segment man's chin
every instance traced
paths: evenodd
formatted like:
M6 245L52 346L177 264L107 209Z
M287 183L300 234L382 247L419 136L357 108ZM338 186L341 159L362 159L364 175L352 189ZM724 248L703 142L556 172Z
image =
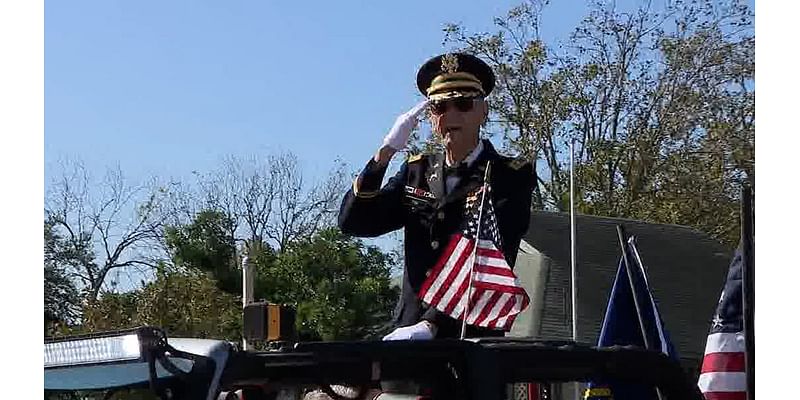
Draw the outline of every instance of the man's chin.
M462 131L458 130L453 132L449 131L447 132L442 136L443 138L442 142L445 144L453 144L457 143L463 139L462 135L463 135Z
M449 133L445 134L442 139L442 143L447 146L455 145L456 146L463 145L467 146L473 144L473 140L467 136L470 136L460 131L459 132Z

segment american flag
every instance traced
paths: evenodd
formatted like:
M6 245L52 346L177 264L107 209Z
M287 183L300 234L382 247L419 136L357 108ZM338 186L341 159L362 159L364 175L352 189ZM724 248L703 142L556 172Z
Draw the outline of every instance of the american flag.
M743 332L742 277L742 266L743 260L740 246L737 250L729 268L726 282L715 314L712 319L712 325L706 344L698 385L707 400L744 400L746 396L745 351L745 337Z
M494 329L509 330L515 318L529 304L529 298L500 250L502 246L491 198L491 189L488 183L483 187L479 187L467 197L465 208L465 223L462 231L453 235L439 260L425 280L419 295L422 300L442 312L462 321L467 308L466 324ZM485 190L485 197L482 216L480 211L481 197ZM471 272L473 276L471 297L467 295L469 289ZM469 297L469 305L465 300Z

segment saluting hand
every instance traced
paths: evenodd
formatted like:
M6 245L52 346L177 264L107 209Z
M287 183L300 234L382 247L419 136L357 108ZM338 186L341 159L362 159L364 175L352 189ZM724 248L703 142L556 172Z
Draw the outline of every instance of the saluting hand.
M385 137L383 141L384 146L388 146L397 151L402 150L406 146L411 133L418 123L418 117L426 107L429 104L427 99L416 105L411 109L398 117L389 132Z

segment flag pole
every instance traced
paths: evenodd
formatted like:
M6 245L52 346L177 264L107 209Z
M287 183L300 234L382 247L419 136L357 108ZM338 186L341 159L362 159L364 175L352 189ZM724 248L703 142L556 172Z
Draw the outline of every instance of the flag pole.
M644 342L646 350L652 350L653 347L643 321L642 314L633 278L632 269L630 265L630 261L628 257L627 244L626 242L627 238L623 225L617 225L617 232L619 241L623 256L623 262L628 275L628 279L640 329Z
M254 301L253 293L254 269L250 261L250 254L251 252L250 245L256 246L255 244L246 242L243 248L243 254L241 262L242 274L242 305L243 309ZM244 336L242 339L242 347L244 351L251 350L251 345Z
M577 320L577 291L576 250L576 229L574 203L574 137L570 144L570 192L569 196L570 206L570 245L571 251L570 255L571 269L571 290L572 312L572 336L573 342L578 343Z
M631 265L629 258L627 240L628 238L622 225L617 225L617 232L619 241L623 256L623 261L627 274L638 322L645 346L645 349L649 350L653 350L653 345L645 327L640 305L635 286ZM658 400L662 400L663 396L660 388L656 386L655 389L656 395Z
M575 255L575 159L575 138L573 137L569 143L569 253L570 275L570 293L572 297L572 341L578 344L578 276L577 261ZM580 388L576 382L575 387L575 398L579 400L580 396Z
M616 228L619 242L623 256L623 263L628 276L628 280L630 287L638 322L646 350L653 350L653 344L645 328L643 316L637 293L636 287L634 282L631 264L628 251L628 238L623 225L617 225ZM656 386L655 389L657 399L660 400L664 399L660 388Z
M570 232L570 256L571 278L571 308L572 312L571 316L572 324L572 339L574 343L578 343L577 320L577 281L576 258L576 234L574 202L574 146L575 140L573 136L570 142L569 175L569 186ZM575 385L575 398L580 399L580 389L577 383Z
M470 266L468 290L464 299L465 303L464 308L460 338L462 340L466 338L466 322L469 315L469 305L472 294L472 290L474 277L474 267L476 260L478 246L480 239L480 235L482 223L482 217L484 206L484 201L486 196L491 164L490 161L487 161L482 190L476 234L475 242L470 260L471 260Z
M753 202L752 189L748 186L744 186L741 191L741 230L742 252L742 275L743 327L745 339L745 362L746 384L746 397L750 400L754 400L754 388L755 384L754 373L754 302L754 253Z

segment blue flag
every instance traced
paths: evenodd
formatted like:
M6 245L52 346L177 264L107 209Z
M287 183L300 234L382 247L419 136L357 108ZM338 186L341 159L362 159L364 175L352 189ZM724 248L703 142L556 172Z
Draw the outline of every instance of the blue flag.
M602 346L625 345L633 345L645 348L645 343L639 323L627 271L623 259L621 259L611 292L597 345ZM656 302L651 293L644 268L633 238L627 242L628 259L633 277L633 284L641 312L642 321L648 336L652 350L661 352L676 360L678 359L677 353L670 341L659 312ZM624 400L634 400L657 399L655 388L651 385L644 385L625 382L590 382L584 397L591 400L607 399Z

